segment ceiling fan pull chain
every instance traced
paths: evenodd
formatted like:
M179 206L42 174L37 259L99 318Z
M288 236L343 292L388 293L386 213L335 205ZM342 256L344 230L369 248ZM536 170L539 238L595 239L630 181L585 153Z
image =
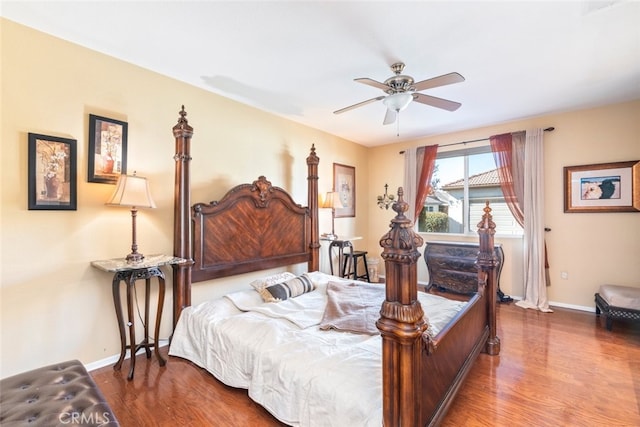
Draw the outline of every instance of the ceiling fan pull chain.
M400 119L400 115L398 111L397 114L397 122L396 120L397 128L397 135L396 135L399 139L399 135Z

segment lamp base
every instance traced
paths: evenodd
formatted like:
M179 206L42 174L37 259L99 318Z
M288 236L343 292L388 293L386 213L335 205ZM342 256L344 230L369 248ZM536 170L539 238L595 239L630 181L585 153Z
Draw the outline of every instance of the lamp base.
M133 252L126 256L126 259L127 263L138 263L143 261L144 259L144 255L136 252Z

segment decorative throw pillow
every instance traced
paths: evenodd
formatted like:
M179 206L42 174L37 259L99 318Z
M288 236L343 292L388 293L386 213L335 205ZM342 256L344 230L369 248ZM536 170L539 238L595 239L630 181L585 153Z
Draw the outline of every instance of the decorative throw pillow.
M267 286L261 289L257 289L265 302L277 302L296 297L303 294L314 290L315 286L307 274L306 273L283 282Z
M283 273L278 273L270 276L252 281L250 284L252 287L259 291L263 289L268 286L276 284L296 277L295 274L288 272L281 272Z

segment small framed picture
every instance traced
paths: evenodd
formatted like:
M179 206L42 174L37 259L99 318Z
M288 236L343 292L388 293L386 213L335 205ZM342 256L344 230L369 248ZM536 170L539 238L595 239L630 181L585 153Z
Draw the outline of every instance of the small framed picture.
M88 182L110 183L115 184L121 174L126 173L127 159L127 139L128 123L121 121L90 114L89 119L89 129L88 170Z
M340 208L335 208L335 217L355 217L356 192L355 171L355 167L336 163L334 163L333 166L334 182L334 186L333 190L338 193L341 206Z
M564 172L565 197L564 212L570 213L577 212L640 212L640 161L619 162L565 167Z
M28 133L28 210L77 210L77 156L77 144L76 140L31 133Z

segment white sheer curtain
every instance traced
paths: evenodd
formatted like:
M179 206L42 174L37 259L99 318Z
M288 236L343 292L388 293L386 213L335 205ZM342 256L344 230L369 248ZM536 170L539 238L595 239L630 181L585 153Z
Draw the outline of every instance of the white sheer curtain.
M414 212L414 205L412 201L415 201L417 192L417 181L421 171L417 171L418 167L415 165L422 165L422 158L418 163L417 154L417 148L406 148L404 155L404 180L403 182L404 200L410 204L410 208L405 214L406 217L415 223Z
M524 145L524 209L524 299L516 303L519 307L537 309L544 312L552 312L548 305L545 263L544 220L544 172L543 149L543 129L538 129L526 130L526 141ZM520 144L514 144L514 151L522 149Z
M514 217L524 229L524 257L523 262L524 292L523 299L515 304L521 307L537 309L544 312L550 312L546 290L549 281L547 277L544 235L544 197L543 132L542 128L527 131L492 136L490 139L505 200Z

